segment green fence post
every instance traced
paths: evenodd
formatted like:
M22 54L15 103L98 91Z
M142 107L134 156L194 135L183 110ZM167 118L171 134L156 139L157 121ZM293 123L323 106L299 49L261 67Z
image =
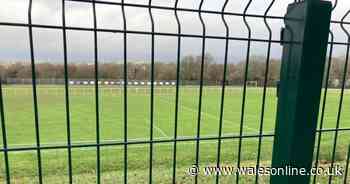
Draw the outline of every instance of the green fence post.
M310 0L310 1L294 3L289 5L285 19L285 24L286 28L282 30L283 48L283 52L278 99L278 104L272 162L271 184L304 184L309 183L310 176L306 175L293 175L292 168L298 168L300 172L305 169L307 173L310 169L312 164L318 113L319 107L322 84L330 23L331 10L332 6L330 2Z

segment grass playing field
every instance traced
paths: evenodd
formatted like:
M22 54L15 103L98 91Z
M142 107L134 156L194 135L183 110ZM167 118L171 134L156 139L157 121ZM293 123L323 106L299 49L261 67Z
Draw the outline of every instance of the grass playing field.
M7 132L7 139L9 147L20 147L35 146L35 133L32 90L30 86L4 86L4 107ZM67 136L64 86L38 86L38 104L41 145L46 146L67 145ZM88 86L70 87L70 105L71 135L73 144L94 144L96 140L96 117L94 88ZM100 137L102 143L108 143L123 142L124 132L124 102L122 88L100 87L99 92ZM129 87L128 92L128 141L149 140L150 124L150 89L146 87ZM174 134L175 104L175 88L169 87L156 87L155 92L154 115L154 138L165 140L173 139ZM198 87L181 87L180 92L179 106L178 137L194 138L197 132L198 96ZM221 91L219 87L204 87L200 133L202 137L209 137L218 136ZM46 183L64 183L68 182L67 149L42 150L43 173ZM36 151L9 152L11 177L19 183L36 183L37 170ZM239 134L241 113L242 95L242 89L238 87L227 87L224 106L223 136L233 136ZM74 181L78 183L86 183L96 181L96 147L88 148L73 148L72 152ZM149 156L149 144L134 144L128 146L128 175L130 183L148 183ZM123 145L101 147L101 156L102 180L106 183L118 183L123 181ZM247 91L243 130L244 135L255 135L259 133L262 96L263 89L250 87ZM173 143L156 143L154 147L154 183L170 183L172 174ZM186 174L186 169L195 162L195 141L183 141L178 143L177 156L177 179L179 183L191 183L194 178ZM263 134L274 134L277 96L275 88L268 88L266 97ZM330 89L328 93L324 122L324 128L335 128L339 101L340 90ZM256 165L259 138L244 138L242 146L242 164L252 166ZM216 164L217 140L200 141L200 165L211 165ZM223 141L221 154L223 163L231 165L237 165L238 139L227 139ZM344 164L350 139L349 132L344 131L339 133L336 157L337 162ZM334 136L333 132L323 134L320 157L326 165L331 158L331 154ZM340 127L345 128L350 128L350 91L345 91ZM261 165L270 165L273 137L264 137L262 140ZM200 176L201 183L212 183L216 177L208 177ZM256 178L253 176L242 176L243 183L250 183ZM0 182L5 176L4 164L0 165ZM224 176L221 181L226 182L233 181L234 176ZM269 177L261 177L261 183L266 183ZM4 154L0 154L2 164ZM2 138L0 145L2 147Z

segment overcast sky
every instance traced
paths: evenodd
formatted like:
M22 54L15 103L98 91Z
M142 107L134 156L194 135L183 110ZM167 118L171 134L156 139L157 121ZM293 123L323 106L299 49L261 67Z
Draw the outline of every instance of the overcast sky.
M0 60L28 60L29 56L28 27L18 27L0 26ZM35 28L34 33L35 56L37 60L61 62L63 57L62 38L62 30ZM70 62L93 62L93 32L69 30L68 35L68 56ZM33 0L33 24L40 24L62 26L61 18L62 8L61 0ZM103 61L122 61L123 55L123 38L121 33L98 33L99 60ZM67 26L93 28L92 3L66 1L66 16ZM27 23L28 0L0 0L0 22L8 22ZM98 28L113 29L123 29L123 22L120 5L108 5L96 4ZM141 61L149 61L151 50L151 35L128 34L128 55L130 60ZM127 29L135 31L151 31L150 19L148 9L144 8L126 7ZM172 36L155 36L155 56L157 61L176 61L177 38ZM174 11L155 9L151 10L154 16L156 32L177 33L177 26ZM183 34L202 34L202 28L197 13L178 11ZM225 29L220 15L202 13L206 25L207 35L225 36ZM230 36L246 38L248 33L241 16L226 16L230 30ZM229 62L236 62L245 58L247 42L231 40L229 51ZM182 38L181 56L190 54L197 55L201 54L201 38ZM218 63L223 61L225 40L207 39L206 52L211 53L216 59ZM268 33L262 18L247 18L252 30L252 38L268 39ZM248 10L248 14L256 14L263 15L271 0L253 0ZM268 15L283 16L286 10L287 4L295 0L276 0ZM225 11L237 13L242 13L249 0L230 0ZM339 0L339 4L333 13L332 19L339 20L350 7L350 0ZM203 10L221 11L224 0L204 0ZM267 43L257 42L252 42L251 55L266 56ZM279 40L280 29L283 25L282 20L268 20L273 32L273 39ZM337 42L346 42L346 36L337 23L331 26ZM179 7L186 8L198 9L200 0L179 0ZM153 5L173 7L175 0L152 0ZM274 58L281 58L281 46L273 43L271 53ZM340 56L345 54L345 46L337 46L334 54ZM128 3L147 4L149 0L124 0ZM108 0L118 2L118 0Z

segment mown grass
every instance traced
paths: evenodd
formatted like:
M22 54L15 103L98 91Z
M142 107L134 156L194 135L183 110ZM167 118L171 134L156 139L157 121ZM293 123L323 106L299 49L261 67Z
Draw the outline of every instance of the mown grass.
M5 86L4 90L5 120L9 147L20 147L35 146L35 133L32 92L30 86ZM67 144L67 130L64 91L63 86L38 86L38 103L41 144L49 146ZM71 135L73 144L93 144L96 140L96 117L94 88L90 87L70 87L70 107ZM123 91L119 88L101 87L99 91L99 118L101 142L123 142L124 134L124 116ZM150 126L150 89L133 87L128 90L128 141L149 140ZM175 88L157 87L155 91L154 122L154 139L173 139L174 132ZM179 137L195 137L197 131L198 87L184 87L180 89L178 133ZM221 89L214 87L206 87L204 91L201 121L201 137L218 136ZM43 172L45 183L67 183L68 162L67 149L42 150ZM18 183L37 183L37 164L35 151L24 151L22 152L9 152L11 178ZM118 146L102 146L101 155L102 180L106 183L122 183L124 166L123 145ZM73 164L73 171L75 183L93 183L96 179L96 147L88 148L73 148L72 154ZM134 144L128 146L128 178L130 183L148 183L149 153L149 144ZM242 89L229 87L226 92L224 108L223 136L239 135L242 97ZM153 156L154 179L155 183L170 183L172 178L173 150L173 143L155 143ZM245 114L243 128L243 135L259 134L262 88L248 88L247 93ZM186 170L195 162L195 141L184 141L178 143L177 156L177 183L191 183L194 178L187 175ZM270 134L274 132L277 97L273 88L267 90L266 108L264 116L263 134ZM324 122L324 128L335 128L340 91L331 89L328 93ZM217 140L200 141L200 165L215 165L217 157ZM259 138L245 138L242 145L242 163L248 165L256 164ZM222 163L230 165L237 165L238 139L228 139L223 141L221 153L222 157ZM320 158L323 164L327 164L331 161L334 132L327 132L322 135ZM337 163L344 164L350 138L347 131L340 132L337 146L336 159ZM272 137L262 138L261 163L268 166L272 155ZM346 91L344 101L340 127L350 128L350 115L348 111L350 104L350 91ZM201 183L212 183L216 177L208 177L200 176ZM255 176L242 176L242 183L253 183ZM0 181L4 179L4 164L0 164ZM235 179L226 175L221 181L225 183ZM261 183L268 183L268 177L261 177ZM320 181L326 181L327 177L320 177ZM342 181L340 177L336 177L336 181ZM0 159L3 160L3 154L0 154Z

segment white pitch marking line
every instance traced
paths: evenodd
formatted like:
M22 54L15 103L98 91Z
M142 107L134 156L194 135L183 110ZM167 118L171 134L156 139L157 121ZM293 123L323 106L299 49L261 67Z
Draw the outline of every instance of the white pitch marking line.
M164 137L168 137L168 135L159 127L155 125L152 126L157 130L159 131L157 132L160 132ZM146 124L150 126L150 123L148 123L149 119L148 121L145 117L144 119L146 123Z
M220 120L215 116L213 115L202 111L202 114L206 115L216 120ZM192 111L193 112L198 112L193 109L194 108L188 107L186 106L181 104L181 107L183 107ZM243 126L249 130L256 132L259 130L252 128L248 127L250 126L245 125ZM223 122L228 122L234 125L237 125L232 122L228 120L224 119L223 118ZM160 96L159 100L160 99L168 103L169 104L170 104L167 100L163 99Z

